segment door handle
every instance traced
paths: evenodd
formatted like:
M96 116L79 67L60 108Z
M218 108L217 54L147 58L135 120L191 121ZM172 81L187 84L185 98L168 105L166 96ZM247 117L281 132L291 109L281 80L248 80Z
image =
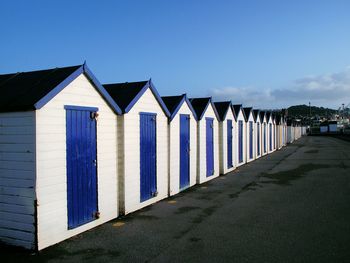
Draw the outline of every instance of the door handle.
M93 161L94 166L97 166L97 160L95 158Z

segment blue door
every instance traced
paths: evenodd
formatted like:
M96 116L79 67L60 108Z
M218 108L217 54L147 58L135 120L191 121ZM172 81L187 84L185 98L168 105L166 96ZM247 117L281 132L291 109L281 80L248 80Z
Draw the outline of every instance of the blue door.
M257 123L257 155L260 155L260 123Z
M238 143L239 149L238 147L239 152L238 150L239 163L242 163L243 161L243 121L240 120L238 123Z
M249 123L249 158L252 159L253 157L253 123L251 120Z
M271 152L272 150L272 125L270 122L269 127L269 148Z
M181 114L180 117L180 189L185 188L189 186L190 172L190 120L190 116L188 115Z
M213 118L206 118L206 157L207 177L213 175L214 173L214 161L213 154L214 156L213 139Z
M140 113L140 200L141 202L149 199L157 195L156 178L156 114L152 113Z
M233 166L232 149L232 128L233 130L232 124L232 120L227 120L227 164L228 168L234 167Z
M70 106L65 106L66 112L66 153L67 185L67 202L68 228L71 229L92 221L98 216L97 195L97 178L96 123L96 113L98 109L94 108Z
M264 123L263 126L264 126L263 133L263 145L264 147L263 148L265 154L266 152L266 138L267 140L266 135L266 123Z

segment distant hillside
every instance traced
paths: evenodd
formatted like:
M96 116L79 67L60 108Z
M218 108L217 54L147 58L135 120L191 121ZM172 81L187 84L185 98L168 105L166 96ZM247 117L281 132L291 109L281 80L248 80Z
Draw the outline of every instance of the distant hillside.
M309 106L305 105L295 105L297 106L292 106L287 109L288 111L288 116L292 116L305 117L309 116L309 112L310 112ZM311 115L314 116L316 115L321 116L326 116L331 115L337 113L337 111L336 110L322 107L311 106Z

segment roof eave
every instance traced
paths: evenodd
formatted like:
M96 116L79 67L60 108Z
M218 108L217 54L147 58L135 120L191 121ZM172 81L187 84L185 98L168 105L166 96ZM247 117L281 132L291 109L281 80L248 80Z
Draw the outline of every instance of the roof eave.
M83 74L90 80L95 87L101 96L105 99L107 103L113 110L116 114L122 114L122 112L120 108L110 96L94 75L91 71L87 66L86 64L83 64L76 70L65 79L41 99L34 104L34 109L36 110L40 109L44 106L60 92L79 76Z
M171 115L164 102L154 86L151 80L152 79L150 79L140 91L133 99L125 109L125 113L129 112L139 99L146 91L149 87L157 101L161 107L166 116L169 118Z

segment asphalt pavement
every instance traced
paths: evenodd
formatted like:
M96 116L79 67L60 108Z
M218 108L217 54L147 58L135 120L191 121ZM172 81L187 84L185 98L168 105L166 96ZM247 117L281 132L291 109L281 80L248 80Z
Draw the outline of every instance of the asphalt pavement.
M0 262L139 262L350 262L350 142L327 137L303 137L294 143L258 160L240 167L234 171L204 184L196 186L173 197L121 218L112 221L44 250L37 254L33 254L10 248L0 247Z

